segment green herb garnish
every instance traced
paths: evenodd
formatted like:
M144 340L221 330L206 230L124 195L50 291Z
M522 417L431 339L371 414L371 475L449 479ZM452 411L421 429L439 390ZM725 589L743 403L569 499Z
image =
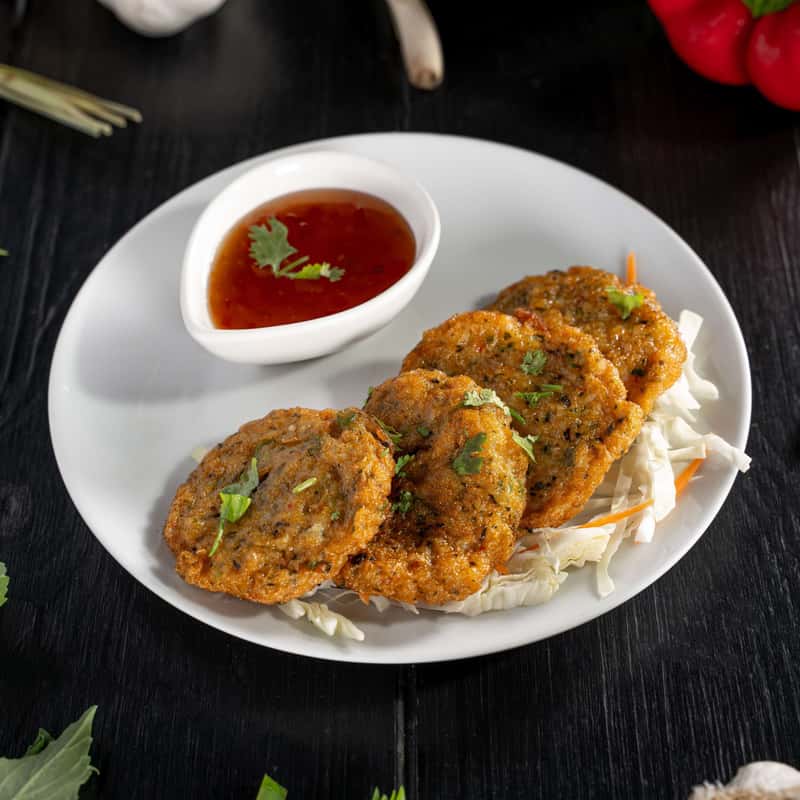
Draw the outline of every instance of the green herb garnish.
M542 399L551 396L555 393L563 390L563 386L558 384L543 384L540 391L524 392L516 392L514 396L525 400L531 408L534 406Z
M486 439L486 434L482 432L467 439L462 449L455 458L452 463L452 468L460 476L480 473L483 457L476 455L481 449Z
M348 414L337 414L337 423L341 429L345 429L351 425L356 415L356 412L352 412Z
M326 261L306 265L309 256L303 256L281 266L286 259L298 252L288 241L288 228L274 216L269 218L266 224L251 226L248 233L251 242L250 255L260 269L270 267L275 277L285 277L295 280L314 280L325 278L332 282L339 281L346 271L336 267L332 267ZM298 272L291 271L304 264Z
M299 494L303 492L317 483L318 479L317 477L310 477L293 487L292 492L294 494Z
M524 417L517 411L509 406L509 412L513 419L522 425L526 425L527 423Z
M462 405L466 407L480 407L484 405L491 404L495 405L503 410L506 415L510 414L509 408L496 393L495 390L484 388L479 390L472 390L465 392Z
M315 262L317 263L307 264L297 272L287 274L287 277L294 280L316 280L320 278L326 278L331 282L338 282L345 273L345 270L337 267L331 267L328 262Z
M512 430L512 437L514 442L524 450L532 462L536 461L532 445L538 440L538 436L534 435L520 436L517 432Z
M426 438L431 435L431 429L423 425L419 425L416 429L419 434L424 438Z
M526 374L531 375L537 375L541 373L547 361L547 357L544 351L539 350L527 351L524 356L521 366L521 370Z
M397 460L395 467L395 476L404 476L403 468L415 457L413 454L405 454L400 456Z
M0 562L0 606L4 605L7 600L7 590L9 583L9 578L6 571L6 565L2 562Z
M406 514L410 509L413 503L414 497L412 492L405 490L401 492L399 500L391 504L391 511L394 513Z
M209 558L213 557L220 545L224 534L224 527L227 522L237 522L246 512L250 506L251 500L250 496L259 483L257 460L254 456L250 462L248 469L240 477L238 481L223 488L220 493L221 502L219 523L217 535L209 553Z
M331 521L336 521L340 519L341 515L341 514L339 510L335 510L331 513L330 518Z
M641 306L644 300L644 296L640 293L630 294L614 287L607 287L605 290L611 303L617 307L623 320L627 320L630 316L633 310Z
M256 800L286 800L288 794L288 790L273 779L269 775L265 774L261 783Z
M21 758L0 758L0 795L4 798L21 798L45 797L49 800L73 800L78 797L79 788L98 770L91 763L89 753L92 741L92 725L97 706L91 706L78 720L67 726L61 735L55 739L46 731L40 729L35 741Z
M403 434L392 427L388 425L379 419L375 418L377 422L380 427L387 435L390 438L394 445L397 445L403 436Z

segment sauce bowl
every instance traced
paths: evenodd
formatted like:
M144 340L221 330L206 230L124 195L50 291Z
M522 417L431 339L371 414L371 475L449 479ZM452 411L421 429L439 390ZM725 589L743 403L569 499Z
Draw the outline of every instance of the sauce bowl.
M229 361L265 365L300 361L332 353L376 331L388 323L410 302L426 276L438 247L440 236L439 214L430 196L419 183L388 165L363 157L333 151L313 151L271 160L254 167L227 186L204 210L193 228L185 251L180 282L180 308L185 327L192 338L212 354ZM240 329L220 329L213 325L208 306L208 280L219 246L232 227L250 211L275 198L298 191L322 188L352 189L379 197L394 207L408 222L416 241L416 257L408 272L383 292L361 304L340 312L302 322L258 328Z

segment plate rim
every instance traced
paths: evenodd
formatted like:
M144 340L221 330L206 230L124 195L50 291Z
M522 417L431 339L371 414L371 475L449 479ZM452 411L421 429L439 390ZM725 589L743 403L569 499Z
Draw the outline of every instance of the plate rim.
M449 662L502 652L537 643L582 626L607 614L653 585L694 547L726 502L737 476L736 468L729 467L727 476L721 480L721 503L715 511L704 510L692 533L650 573L646 582L625 590L618 589L601 609L571 618L542 635L529 638L523 634L497 638L487 645L467 642L456 656L427 654L423 657L407 658L384 655L382 651L346 649L312 653L302 646L268 644L244 631L234 629L225 618L209 620L191 607L175 602L151 584L143 582L118 556L110 538L99 532L103 525L93 525L91 509L84 509L68 479L59 452L58 435L54 426L56 385L67 330L75 325L92 284L101 268L153 217L212 180L232 171L250 168L256 164L309 149L343 146L369 139L456 140L485 148L512 151L519 157L532 158L566 170L631 204L665 232L707 278L723 313L734 333L735 357L742 368L743 388L743 413L736 421L737 430L731 441L737 447L744 449L747 443L752 414L752 376L744 336L730 302L712 272L690 245L665 221L633 197L604 180L564 161L523 147L465 135L398 131L355 134L311 140L268 151L226 166L201 178L170 197L149 211L119 238L103 255L89 273L73 298L61 325L49 367L47 405L50 441L57 467L67 493L81 519L104 549L125 572L165 603L203 624L259 646L299 656L334 662L394 665Z

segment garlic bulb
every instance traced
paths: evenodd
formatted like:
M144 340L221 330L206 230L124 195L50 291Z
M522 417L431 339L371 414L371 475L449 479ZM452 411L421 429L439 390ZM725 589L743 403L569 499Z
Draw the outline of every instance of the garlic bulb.
M754 762L740 768L733 780L724 786L718 782L713 784L707 782L694 788L689 800L758 800L770 798L789 800L800 798L800 772L788 765L776 762Z
M215 12L222 6L225 0L99 0L100 3L110 9L122 23L141 34L154 37L173 35L183 30L197 20Z

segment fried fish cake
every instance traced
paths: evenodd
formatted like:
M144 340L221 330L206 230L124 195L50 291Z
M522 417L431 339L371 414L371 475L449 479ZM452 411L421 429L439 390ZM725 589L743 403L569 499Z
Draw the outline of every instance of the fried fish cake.
M357 409L319 411L298 408L274 411L263 418L244 424L239 431L211 450L176 493L163 531L167 542L177 558L176 571L190 584L262 603L280 603L301 596L338 572L350 555L363 549L377 532L385 514L394 468L390 441L371 418ZM237 522L226 522L219 549L210 557L218 531L221 505L220 492L245 473L255 457L259 481L251 496L251 505Z
M549 314L543 319L528 312L525 321L499 312L481 311L458 314L439 326L425 332L422 340L404 360L402 370L439 369L449 375L466 374L482 386L492 388L512 410L515 428L525 436L537 437L531 444L534 460L529 463L527 473L527 504L521 524L522 528L555 527L564 523L583 507L613 462L627 450L640 429L644 417L639 406L626 400L626 392L614 366L601 355L592 337L565 323L559 314Z
M391 511L377 535L361 554L351 557L335 582L365 595L379 595L404 602L436 605L464 598L476 591L493 568L509 559L516 539L516 528L525 505L526 454L513 440L507 414L497 405L464 406L466 394L480 391L475 382L464 376L449 378L440 372L419 370L403 374L375 388L364 410L378 418L394 436L399 453L391 500Z
M638 284L627 287L612 273L585 266L573 266L565 272L555 270L542 275L527 277L501 291L496 300L487 308L511 314L520 307L541 313L550 310L558 310L568 323L577 327L594 338L601 352L617 369L627 390L628 399L640 405L647 416L657 397L674 383L680 375L686 356L686 349L674 322L662 309L652 291ZM626 319L610 298L608 288L642 295L643 301Z

